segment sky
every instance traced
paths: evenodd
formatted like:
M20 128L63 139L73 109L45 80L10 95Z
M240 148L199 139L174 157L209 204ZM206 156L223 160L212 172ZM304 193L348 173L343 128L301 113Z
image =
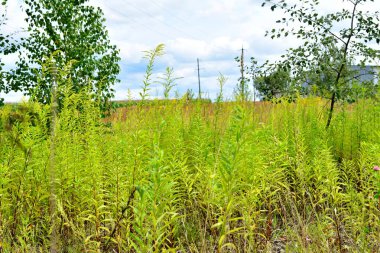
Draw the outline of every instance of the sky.
M173 88L172 98L176 90L180 95L190 88L197 94L198 90L197 57L200 62L200 78L203 97L215 98L219 88L217 78L221 73L228 79L223 91L227 98L232 98L233 90L237 83L240 74L238 64L233 58L240 56L242 46L245 50L245 58L255 57L259 63L278 60L285 53L287 48L298 46L300 42L293 38L273 40L264 36L266 31L276 27L276 20L281 19L282 11L271 12L269 6L261 7L263 0L94 0L90 0L88 4L100 7L104 13L111 43L116 44L120 50L121 61L120 83L115 85L115 100L128 99L128 93L137 100L144 75L147 62L143 59L144 51L153 49L160 43L165 44L165 55L157 59L154 71L154 79L161 77L166 67L173 67L175 77L181 77L177 82L177 86ZM20 0L9 0L8 13L8 25L4 28L9 32L16 31L25 26L24 20L25 16L19 6ZM320 0L319 12L328 12L339 10L349 3L339 0ZM162 87L157 83L153 83L151 93L152 98L162 96ZM23 94L11 93L3 96L7 102L20 101ZM17 58L15 54L3 58L8 68L12 67ZM364 9L380 10L380 0L376 0Z

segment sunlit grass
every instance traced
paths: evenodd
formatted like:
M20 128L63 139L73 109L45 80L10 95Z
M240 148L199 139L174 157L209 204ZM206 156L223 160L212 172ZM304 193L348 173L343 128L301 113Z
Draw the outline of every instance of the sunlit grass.
M62 252L232 252L273 252L278 249L294 252L318 252L345 251L356 252L377 251L380 247L379 198L379 174L373 168L380 163L380 134L378 126L380 107L375 101L363 101L353 105L341 105L329 130L325 130L325 101L317 98L300 99L295 103L271 103L219 102L214 104L184 101L169 101L165 104L120 108L105 124L97 108L85 94L73 95L67 97L57 122L55 145L56 196L57 204L54 217L49 214L50 186L48 168L50 151L49 124L49 107L31 103L25 104L19 118L15 120L16 110L6 107L1 110L2 128L0 135L0 242L4 252L46 252L50 246L52 223L59 232L56 239Z

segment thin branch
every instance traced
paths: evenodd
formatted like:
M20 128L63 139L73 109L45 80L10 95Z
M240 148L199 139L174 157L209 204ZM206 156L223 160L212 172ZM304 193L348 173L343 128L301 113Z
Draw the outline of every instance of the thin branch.
M334 33L332 31L322 24L315 22L314 21L314 20L303 16L304 19L311 22L315 25L321 28L325 31L327 32L338 40L342 42L344 44L346 44L346 42L340 37ZM291 12L292 10L283 6L281 6L281 8L287 10L285 11ZM277 5L279 5L279 3L276 3L271 0L268 1L271 3ZM298 10L299 13L302 10ZM303 14L301 13L300 13L301 15Z

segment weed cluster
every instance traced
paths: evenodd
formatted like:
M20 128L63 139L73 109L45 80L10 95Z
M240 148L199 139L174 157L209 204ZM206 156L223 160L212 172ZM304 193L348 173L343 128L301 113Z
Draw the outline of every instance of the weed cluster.
M77 94L65 94L61 112L56 119L54 137L51 132L50 107L30 102L23 105L24 111L21 118L10 106L1 109L0 156L0 244L4 252L46 252L54 245L63 252L274 252L281 250L292 252L325 252L329 251L352 252L377 251L380 247L379 199L380 175L373 167L380 164L380 134L377 121L380 117L380 105L373 101L365 101L352 105L342 105L330 129L325 131L324 101L317 98L301 99L294 103L260 103L238 102L222 103L220 98L215 104L177 100L155 105L130 107L126 110L119 110L105 123L95 102L85 92Z

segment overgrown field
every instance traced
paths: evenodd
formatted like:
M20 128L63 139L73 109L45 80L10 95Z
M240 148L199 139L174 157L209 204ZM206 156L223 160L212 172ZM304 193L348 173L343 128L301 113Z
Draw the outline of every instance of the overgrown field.
M51 248L57 248L59 252L325 252L380 252L380 206L379 202L380 172L375 170L380 163L380 102L369 99L352 105L340 105L335 112L331 127L326 131L327 102L317 98L300 99L295 103L251 103L237 102L206 104L184 101L173 101L154 106L135 105L118 111L106 120L100 118L98 109L85 94L66 96L62 110L55 122L51 122L50 107L31 103L23 105L18 113L8 106L1 109L0 160L0 241L3 252L47 252Z

